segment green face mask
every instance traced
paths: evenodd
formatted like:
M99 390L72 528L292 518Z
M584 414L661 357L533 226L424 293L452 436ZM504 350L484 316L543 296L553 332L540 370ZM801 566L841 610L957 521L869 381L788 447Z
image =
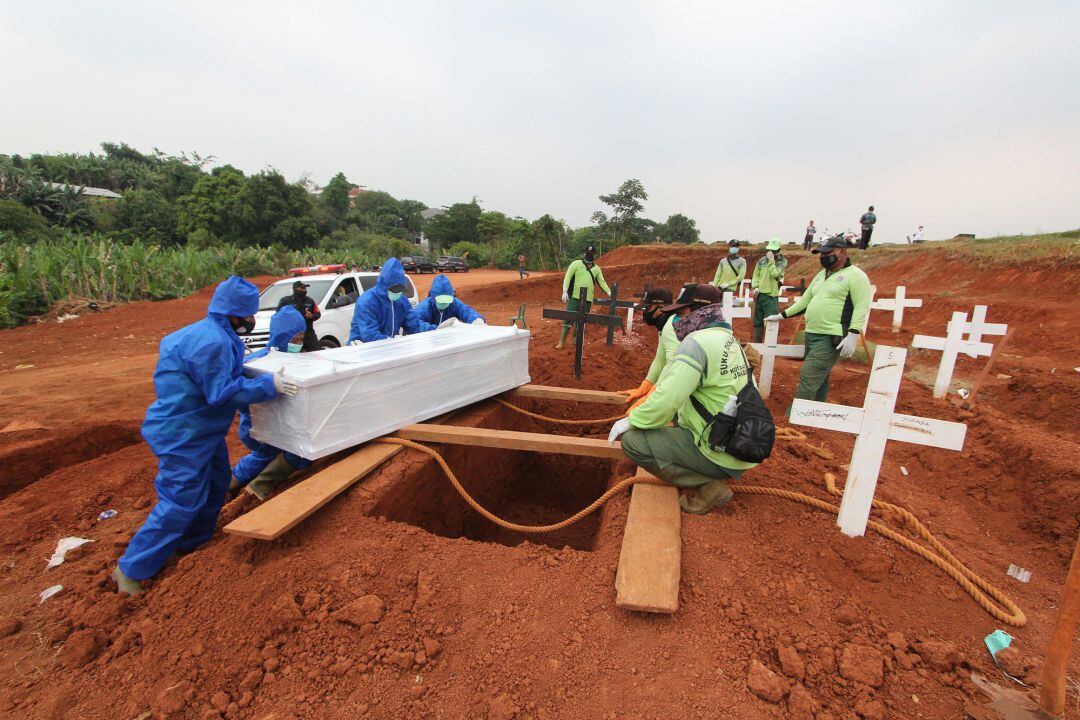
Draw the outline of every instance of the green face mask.
M436 305L439 310L442 311L446 310L451 304L450 302L442 303L444 302L436 302Z
M288 343L288 352L293 353L300 353L303 347L302 343Z
M403 294L402 292L394 292L388 291L387 295L389 299L393 302L401 298Z

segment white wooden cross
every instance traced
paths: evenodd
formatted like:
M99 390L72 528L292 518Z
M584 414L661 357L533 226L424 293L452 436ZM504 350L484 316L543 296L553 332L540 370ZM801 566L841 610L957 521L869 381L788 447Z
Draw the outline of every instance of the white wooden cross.
M755 349L761 356L758 389L763 398L768 398L771 391L771 383L776 357L784 357L802 359L805 354L805 345L778 345L779 322L765 322L764 343L750 343L751 347Z
M968 341L976 344L981 343L983 334L990 335L1005 335L1008 328L1007 324L991 323L986 323L986 317L988 306L984 305L976 305L973 310L968 337ZM974 354L970 351L964 351L971 357L978 357Z
M905 296L906 290L906 286L897 286L895 292L895 298L882 298L874 301L872 304L872 309L889 310L893 310L892 332L896 333L900 331L905 307L922 307L922 299L907 299Z
M972 357L992 354L993 346L987 343L965 340L963 335L971 331L971 324L967 322L967 314L963 312L954 312L948 324L946 337L915 335L911 347L941 351L942 355L934 385L933 398L942 398L946 396L950 385L958 353L963 352Z
M779 289L778 298L779 303L783 304L792 300L784 296L784 292L789 289L793 289L794 286L785 285L781 285ZM795 296L794 300L798 300L799 296Z
M791 423L857 434L838 517L838 525L845 536L858 537L865 533L885 449L890 440L955 450L962 449L966 431L965 424L894 413L894 408L901 381L907 350L878 344L863 407L859 408L799 399L794 400L790 417Z
M626 330L626 334L632 334L633 326L634 308L635 307L631 306L626 308L627 313Z
M722 310L724 318L729 321L738 318L750 318L752 313L750 304L744 304L736 308L734 304L734 296L732 292L726 290L723 294Z

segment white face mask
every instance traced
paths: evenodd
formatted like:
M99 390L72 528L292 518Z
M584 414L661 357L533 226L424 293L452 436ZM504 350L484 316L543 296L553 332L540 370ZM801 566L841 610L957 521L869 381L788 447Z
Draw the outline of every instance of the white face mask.
M387 291L388 298L392 301L396 301L402 297L403 293L401 292L397 292Z
M731 247L730 249L729 247L729 255L738 255L739 251L739 249L735 247Z

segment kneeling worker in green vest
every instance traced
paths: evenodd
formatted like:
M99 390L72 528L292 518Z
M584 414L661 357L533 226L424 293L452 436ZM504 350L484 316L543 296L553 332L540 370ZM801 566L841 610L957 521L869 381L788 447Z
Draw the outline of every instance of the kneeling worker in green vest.
M831 370L839 358L851 358L857 346L859 334L866 322L871 295L870 281L864 271L853 265L847 255L848 244L841 238L831 238L811 252L818 254L823 270L817 274L799 300L785 310L765 318L766 322L777 321L806 313L805 345L806 351L795 398L824 402L827 398Z
M766 244L766 253L756 264L752 277L751 288L754 294L754 309L752 322L753 332L753 342L761 343L764 339L764 318L779 313L779 302L780 288L783 283L784 275L788 262L781 254L781 243L778 238L774 238Z
M608 440L612 443L621 436L623 452L640 467L673 485L691 490L679 500L683 511L702 515L726 503L733 495L725 480L739 478L744 471L756 465L709 448L707 422L693 405L694 398L712 415L724 410L748 381L749 368L729 322L722 316L722 292L711 285L697 285L687 289L675 304L663 308L662 312L674 312L687 306L692 311L673 327L680 344L674 357L645 401L612 427Z

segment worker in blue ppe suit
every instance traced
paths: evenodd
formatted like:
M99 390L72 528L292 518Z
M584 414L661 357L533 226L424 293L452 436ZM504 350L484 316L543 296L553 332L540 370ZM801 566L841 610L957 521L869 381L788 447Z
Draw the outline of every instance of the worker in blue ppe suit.
M230 491L242 487L261 500L265 500L279 482L297 470L305 468L312 464L309 460L257 440L251 436L251 416L249 406L240 408L238 430L240 440L251 451L233 467ZM245 358L245 363L267 355L272 349L278 352L299 352L303 349L304 336L307 326L305 318L292 306L287 305L278 310L270 320L268 342L266 347L252 353Z
M230 482L229 460L225 437L239 407L269 400L280 394L295 395L298 387L277 374L247 379L242 374L244 348L237 333L252 331L259 302L257 287L235 275L216 287L206 318L166 336L159 345L159 358L153 377L157 400L149 407L141 433L158 459L158 472L155 484L159 500L131 541L112 576L120 591L135 594L142 592L141 581L156 575L174 552L191 552L211 537Z
M403 328L406 335L432 330L436 328L413 314L411 304L404 294L407 287L407 276L398 258L389 258L383 265L375 286L364 292L356 302L348 343L369 342L386 339L394 336Z
M486 325L484 318L472 308L455 297L455 291L448 277L439 273L434 279L427 298L420 303L413 311L420 320L436 327L446 320L453 318L467 324Z

